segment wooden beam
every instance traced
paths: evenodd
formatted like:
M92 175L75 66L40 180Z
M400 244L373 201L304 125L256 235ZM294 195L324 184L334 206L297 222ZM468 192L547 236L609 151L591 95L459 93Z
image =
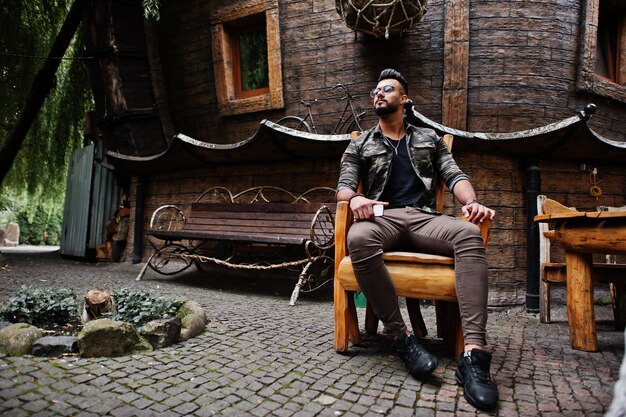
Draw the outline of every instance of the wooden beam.
M447 126L458 129L467 130L468 88L469 46L469 0L461 0L455 1L447 0L445 4L444 47L444 69L442 103L442 123Z
M144 19L144 29L146 40L146 46L147 54L150 70L150 77L152 90L156 106L158 110L163 133L166 141L168 145L172 142L176 133L172 121L168 104L167 95L160 54L158 31L156 27L156 22L150 19Z
M620 25L620 39L618 39L619 45L617 50L619 54L617 58L619 62L618 63L617 71L618 71L617 83L621 85L626 85L626 16L623 16Z

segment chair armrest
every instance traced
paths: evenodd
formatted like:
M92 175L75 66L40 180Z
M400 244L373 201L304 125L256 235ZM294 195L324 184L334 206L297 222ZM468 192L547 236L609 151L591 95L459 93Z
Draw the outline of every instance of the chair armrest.
M485 220L477 225L479 227L484 246L487 247L488 242L492 224L492 219L485 219Z
M348 231L353 222L353 218L348 201L341 201L337 203L335 217L335 261L337 265L347 254L347 242L346 240Z
M348 231L353 222L353 217L347 201L342 201L337 203L335 219L335 259L337 263L347 255L347 247L346 240ZM484 219L483 222L477 224L485 247L487 246L492 224L492 219ZM462 220L466 220L463 216Z
M483 242L485 249L487 246L489 237L492 224L492 219L484 219L483 222L476 224L480 231L480 232ZM464 217L460 217L460 219L467 221L468 220Z
M543 234L544 237L548 239L555 239L556 233L556 231L554 230L546 230Z

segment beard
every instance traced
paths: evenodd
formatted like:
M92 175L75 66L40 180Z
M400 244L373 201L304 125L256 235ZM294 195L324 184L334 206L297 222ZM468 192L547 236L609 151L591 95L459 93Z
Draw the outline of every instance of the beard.
M375 108L375 112L378 116L382 116L394 113L396 112L399 106L397 105L389 104L388 102L388 105L383 107L379 107Z

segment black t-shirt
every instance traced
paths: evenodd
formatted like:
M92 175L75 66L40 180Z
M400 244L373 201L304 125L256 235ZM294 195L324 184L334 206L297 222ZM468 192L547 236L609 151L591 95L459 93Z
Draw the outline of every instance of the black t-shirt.
M410 160L405 136L398 142L384 138L388 145L393 148L393 157L390 169L389 177L379 201L384 201L389 202L388 208L395 208L415 205L426 189L423 183L416 174Z

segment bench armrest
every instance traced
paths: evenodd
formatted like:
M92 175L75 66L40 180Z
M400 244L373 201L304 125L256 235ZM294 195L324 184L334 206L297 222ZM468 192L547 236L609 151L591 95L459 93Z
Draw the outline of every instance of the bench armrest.
M334 234L334 229L335 225L334 218L331 208L326 205L322 205L316 212L311 223L310 234L310 240L318 249L323 250L329 249L333 246L335 241Z
M157 208L153 213L150 220L149 227L152 230L180 230L186 223L187 219L183 212L176 205L164 205Z

